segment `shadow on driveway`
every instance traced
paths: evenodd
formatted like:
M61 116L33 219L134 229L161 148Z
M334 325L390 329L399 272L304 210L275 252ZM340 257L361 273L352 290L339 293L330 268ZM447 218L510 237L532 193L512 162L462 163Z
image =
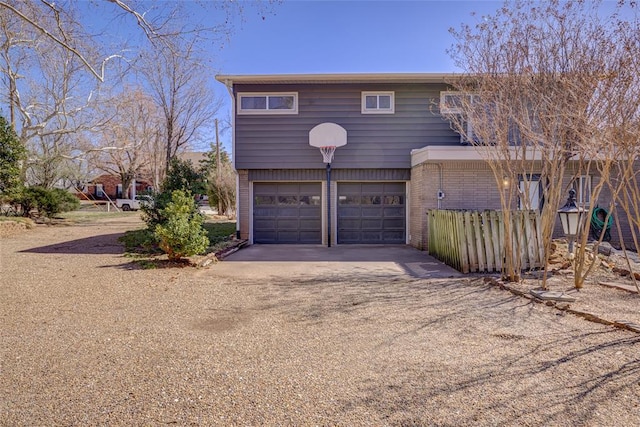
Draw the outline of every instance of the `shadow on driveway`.
M124 253L123 244L116 240L124 233L114 233L110 234L98 235L85 238L67 241L54 244L26 249L19 252L28 253L40 253L47 254L51 253L60 254L120 254Z
M406 245L340 245L329 248L321 245L266 245L254 244L226 257L215 269L222 273L228 268L241 275L280 276L327 273L343 274L364 273L369 275L386 276L408 275L419 278L442 278L463 277L461 273L439 261L426 253Z

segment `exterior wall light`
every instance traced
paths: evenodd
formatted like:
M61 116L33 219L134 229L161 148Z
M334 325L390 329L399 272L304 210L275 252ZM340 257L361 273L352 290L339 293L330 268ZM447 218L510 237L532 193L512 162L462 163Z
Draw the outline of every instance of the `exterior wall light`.
M574 242L582 224L584 214L584 210L580 208L576 205L576 191L573 189L569 189L569 196L566 203L557 211L562 225L564 234L567 236L569 244L568 245L568 250L571 258L573 256Z

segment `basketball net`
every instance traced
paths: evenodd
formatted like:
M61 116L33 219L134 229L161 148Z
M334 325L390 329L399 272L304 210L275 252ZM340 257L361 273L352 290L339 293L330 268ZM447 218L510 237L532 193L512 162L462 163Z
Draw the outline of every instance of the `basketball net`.
M334 146L324 146L319 148L322 154L324 163L326 163L330 164L333 158L336 147Z

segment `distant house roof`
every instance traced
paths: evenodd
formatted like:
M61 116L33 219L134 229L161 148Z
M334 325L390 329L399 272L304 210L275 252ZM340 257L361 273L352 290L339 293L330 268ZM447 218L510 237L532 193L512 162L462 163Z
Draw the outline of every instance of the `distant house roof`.
M197 167L200 166L200 161L208 159L207 152L198 152L189 151L183 152L176 155L182 160L191 162L193 166Z
M217 75L215 79L227 85L235 83L254 84L274 84L319 83L355 83L359 82L376 83L445 83L454 77L455 73L342 73L338 74L284 74L262 75Z

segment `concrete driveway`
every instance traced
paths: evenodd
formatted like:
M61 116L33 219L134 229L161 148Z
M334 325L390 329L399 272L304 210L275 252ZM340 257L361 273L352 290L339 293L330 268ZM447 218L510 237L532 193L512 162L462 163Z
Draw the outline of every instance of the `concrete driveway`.
M443 278L462 277L461 273L439 261L426 253L405 245L342 245L329 248L321 245L268 245L254 244L228 256L216 266L216 274L227 273L242 277L258 275L265 277L316 275L372 277L378 278L404 276L419 278Z

